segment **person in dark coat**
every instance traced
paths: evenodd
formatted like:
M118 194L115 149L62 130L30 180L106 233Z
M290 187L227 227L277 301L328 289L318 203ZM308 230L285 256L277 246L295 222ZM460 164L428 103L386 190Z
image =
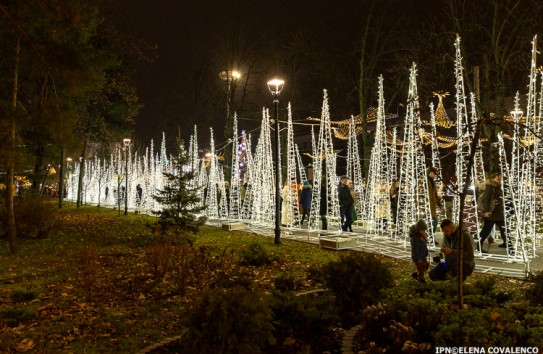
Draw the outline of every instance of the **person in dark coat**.
M303 212L301 222L302 226L304 221L306 216L307 216L308 223L309 225L310 211L311 207L312 191L312 187L309 181L304 181L301 193L300 203L303 210Z
M138 207L141 206L142 196L143 190L140 184L137 184L136 189L136 204Z
M321 218L322 226L322 230L328 230L327 224L328 204L328 200L327 185L325 180L324 179L321 185L320 196L320 207L319 214Z
M342 231L347 231L353 222L352 217L352 212L351 208L353 207L354 201L351 194L348 184L349 180L347 176L342 176L338 188L338 196L340 208L340 214L341 220L344 220L342 227Z
M397 214L398 208L399 188L399 184L396 178L393 181L389 192L390 196L390 202L391 212L393 220L393 224L396 224Z
M463 237L462 262L462 279L464 282L466 278L473 273L475 266L473 245L472 244L472 238L467 228L460 230L454 222L448 219L444 219L440 225L444 235L441 251L445 256L445 263L441 263L430 271L429 274L430 279L435 280L446 280L449 274L453 276L458 276L458 263L460 248L460 237Z
M411 274L412 277L422 283L426 283L425 276L425 272L429 269L428 254L428 244L427 225L421 218L418 222L410 227L409 232L411 248L411 255L412 259L415 264L417 271Z
M493 230L496 224L499 228L501 237L503 242L499 247L507 247L510 253L514 252L511 242L508 239L505 226L505 221L503 191L501 188L501 175L498 173L493 173L490 177L486 184L484 191L480 197L477 204L478 210L481 214L483 218L483 226L479 236L479 241L477 245L477 249L484 253L487 253L481 248L484 242Z

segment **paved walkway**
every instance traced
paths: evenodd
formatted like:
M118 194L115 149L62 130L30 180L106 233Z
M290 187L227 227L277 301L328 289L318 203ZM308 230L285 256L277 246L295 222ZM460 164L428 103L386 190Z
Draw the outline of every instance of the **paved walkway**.
M319 244L321 238L326 238L332 240L336 240L339 235L339 240L346 242L337 243L340 249L350 249L380 254L409 261L411 260L410 248L409 244L402 239L395 240L387 237L378 237L374 235L369 235L360 228L355 227L353 233L345 232L341 233L337 232L333 232L326 234L321 234L316 231L311 231L304 228L299 228L283 229L281 237L287 239L315 244ZM537 256L528 262L524 262L522 259L508 256L506 250L497 246L502 241L499 241L491 245L487 254L477 253L476 251L475 257L476 267L475 271L481 273L493 274L524 279L529 272L543 271L543 244L536 249ZM273 237L274 233L272 228L264 226L251 225L243 231L250 231L265 236ZM430 256L438 255L439 247L435 247L430 250ZM444 235L437 233L436 239L441 245L443 236ZM212 225L217 226L222 223L216 220L208 222ZM342 248L341 243L348 245Z

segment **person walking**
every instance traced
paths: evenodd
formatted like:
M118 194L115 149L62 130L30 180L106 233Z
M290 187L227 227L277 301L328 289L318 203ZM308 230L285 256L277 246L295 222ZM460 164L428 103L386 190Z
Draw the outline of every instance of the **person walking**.
M351 208L351 223L348 228L350 232L353 232L352 225L357 219L356 209L356 205L358 201L352 180L348 180L347 186L349 187L349 191L353 200L353 204Z
M477 249L484 253L488 252L483 250L482 246L487 238L491 233L496 224L499 228L501 237L503 242L499 247L507 248L510 254L515 254L510 240L508 238L505 226L504 199L503 192L501 188L501 177L500 173L493 173L488 180L484 189L484 190L477 203L477 207L480 214L483 218L483 226L479 236L479 240L477 244Z
M437 176L438 170L434 167L429 167L427 170L427 182L429 197L431 217L432 217L432 232L435 233L437 226L438 221L437 214L437 207L443 209L441 201L438 195L435 179Z
M302 226L306 216L307 216L308 224L309 224L310 213L312 196L312 187L309 181L304 181L301 193L300 201L302 209L302 215L301 224Z
M352 198L350 190L348 186L348 182L349 180L347 176L342 176L340 179L340 183L338 187L338 196L340 208L340 215L342 222L342 230L347 231L352 223L352 213L351 209L354 203L354 199Z
M142 196L143 190L140 184L137 184L136 189L136 203L137 207L139 207L141 206Z
M398 207L399 189L399 184L397 179L393 179L391 187L389 191L390 197L390 201L391 211L393 223L394 225L396 224Z
M417 271L411 274L412 277L422 283L426 283L425 274L429 267L428 256L428 241L427 226L423 219L420 219L418 222L410 227L409 231L411 250L411 255L412 259L415 264Z
M430 279L435 280L446 280L449 274L454 277L458 276L458 258L460 250L460 237L463 237L462 260L462 279L464 282L468 275L472 274L475 268L474 253L472 242L472 238L467 228L463 227L461 231L454 222L448 219L444 219L440 226L444 235L441 251L445 256L445 263L440 263L429 272Z
M458 190L457 177L458 176L454 175L449 178L449 182L447 185L445 193L445 204L446 216L448 219L452 219L453 205L454 198L457 194L458 196Z
M320 197L320 207L319 214L321 219L322 225L322 230L328 230L327 220L328 208L328 201L327 184L325 179L324 178L321 184Z

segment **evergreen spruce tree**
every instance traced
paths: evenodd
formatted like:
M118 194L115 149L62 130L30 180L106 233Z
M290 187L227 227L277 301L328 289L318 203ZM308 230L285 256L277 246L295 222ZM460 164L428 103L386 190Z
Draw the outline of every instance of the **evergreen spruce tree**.
M174 158L172 162L175 167L175 173L163 173L166 180L164 189L159 191L153 198L158 202L164 206L162 210L155 213L160 217L156 226L155 233L165 237L173 236L178 240L186 240L189 233L198 233L199 227L205 223L207 218L204 216L196 216L207 208L201 201L199 193L200 186L192 187L191 182L195 177L194 171L188 171L184 169L190 165L190 158L188 153L184 148L182 142L178 142L178 155Z

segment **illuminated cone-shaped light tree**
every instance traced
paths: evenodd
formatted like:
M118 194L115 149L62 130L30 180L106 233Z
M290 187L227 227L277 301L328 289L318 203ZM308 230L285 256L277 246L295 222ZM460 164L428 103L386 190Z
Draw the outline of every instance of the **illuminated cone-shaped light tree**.
M505 221L505 228L508 238L514 247L507 246L507 257L515 257L515 255L522 255L522 252L514 252L517 248L519 241L522 242L523 237L520 234L522 228L519 222L522 223L522 215L517 214L520 210L521 207L518 192L520 192L514 182L514 178L506 159L502 134L500 133L498 136L499 163L503 189L503 202Z
M437 129L436 116L434 112L433 102L430 105L430 115L431 137L431 156L432 166L436 168L438 172L435 180L437 189L441 195L443 188L443 182L444 184L441 166L441 161L439 151L439 147L437 143ZM441 96L440 99L441 102Z
M390 179L389 184L391 185L393 180L397 180L398 176L398 167L397 144L397 129L395 126L392 131L392 140L389 148L390 152L389 157L390 155L389 162L389 171Z
M319 228L320 205L321 199L322 188L327 188L323 183L324 179L322 174L323 154L321 150L321 141L317 142L314 130L312 125L311 131L312 145L312 155L313 177L313 189L310 213L310 219L308 223L308 228L314 230ZM322 127L322 120L321 125Z
M330 119L329 105L327 92L325 89L322 109L321 128L319 132L320 140L322 143L322 151L325 157L325 165L327 185L328 209L328 214L333 220L337 220L337 229L341 231L341 226L339 214L338 177L337 179L336 165L337 155L334 149L332 136L333 137Z
M468 115L464 82L464 77L460 44L460 37L457 36L455 43L455 77L456 107L457 123L456 121L457 133L456 164L455 168L457 179L458 191L464 190L464 185L466 184L468 163L471 149L470 142L473 134L470 128L470 120ZM476 234L478 226L475 194L470 203L469 199L464 209L464 220L471 220L467 225L472 233ZM458 223L458 219L460 207L460 195L455 195L453 201L453 220ZM472 176L476 176L476 166L473 164Z
M423 151L422 134L416 78L417 73L416 64L413 63L410 73L410 82L408 96L408 103L406 112L402 150L399 181L400 187L398 195L398 204L396 236L405 240L408 234L409 227L420 219L424 219L427 225L432 225L432 220L430 210L430 205L427 182L425 158ZM429 226L428 233L433 241L433 230Z
M532 45L532 63L530 79L529 98L528 103L532 110L530 113L534 118L531 123L535 137L533 141L534 164L532 168L536 189L536 200L532 201L536 205L543 205L543 142L541 139L543 132L543 71L538 70L536 65L537 41L537 36L535 36ZM534 241L537 239L539 243L543 242L543 209L534 207L536 218L536 233ZM540 76L540 90L537 94L537 76L538 71ZM539 105L538 103L539 96Z
M385 123L385 106L383 84L383 77L379 76L378 101L378 106L375 135L375 142L371 152L369 175L368 176L366 205L365 207L366 213L365 217L370 223L370 233L376 235L383 236L388 233L387 227L387 223L390 219L389 176L389 163L388 156L387 135Z
M242 219L247 220L251 220L252 210L252 196L253 190L252 183L254 171L254 162L252 157L251 140L250 134L246 139L245 143L246 165L246 170L243 182L245 187L244 188L245 191L243 196L242 215Z
M226 190L226 183L224 175L224 170L222 166L217 162L215 165L217 169L218 185L217 189L219 194L218 200L219 206L219 217L223 219L229 218L228 217L229 210L228 205L229 202L228 197Z
M318 215L320 208L320 202L321 188L326 188L327 204L328 215L331 219L336 221L336 230L341 230L341 225L339 217L338 182L336 171L336 154L333 147L332 132L330 121L329 107L327 91L323 90L324 94L318 139L312 138L313 145L314 188L312 195L311 217L309 227L312 228L318 228ZM331 221L329 223L329 229L333 229ZM324 180L321 172L325 173ZM322 181L326 183L321 185ZM323 167L324 162L324 171L322 171Z
M215 219L219 217L218 202L218 189L219 177L217 171L217 162L215 152L215 147L213 134L213 130L214 129L210 128L210 151L208 155L209 161L209 169L207 185L206 184L207 190L206 196L207 216L210 218Z
M256 148L255 155L253 161L253 171L251 174L251 179L249 183L251 184L250 195L252 202L251 220L256 223L270 225L273 221L275 217L275 197L274 168L273 163L269 112L263 109L263 120L261 126L261 133Z
M481 141L479 140L476 147L476 153L475 151L474 161L475 175L473 175L479 185L480 184L485 182L485 170L483 156L483 147ZM475 127L479 118L477 114L475 99L475 93L470 93L471 117L471 123L473 127Z
M232 172L230 184L230 192L229 215L230 219L241 219L241 203L240 194L241 190L240 163L240 146L238 136L238 128L237 115L235 112L233 119L233 127L232 150L232 160L231 162L232 166L231 170Z
M307 176L303 162L300 154L298 145L296 144L295 143L296 157L299 172L299 176L301 181L308 181Z
M362 211L363 190L362 171L360 160L355 122L355 118L351 116L351 120L349 124L348 149L347 158L347 169L346 173L352 180L355 193L357 200L356 204L355 204L357 215L361 215Z
M287 154L287 162L286 166L287 172L287 177L285 183L283 197L285 205L283 209L283 213L287 213L283 219L287 222L284 224L288 227L297 226L300 224L300 214L299 203L298 188L297 173L296 152L294 140L294 134L292 120L291 106L289 102L287 110L288 111L287 126L287 144L286 148Z

